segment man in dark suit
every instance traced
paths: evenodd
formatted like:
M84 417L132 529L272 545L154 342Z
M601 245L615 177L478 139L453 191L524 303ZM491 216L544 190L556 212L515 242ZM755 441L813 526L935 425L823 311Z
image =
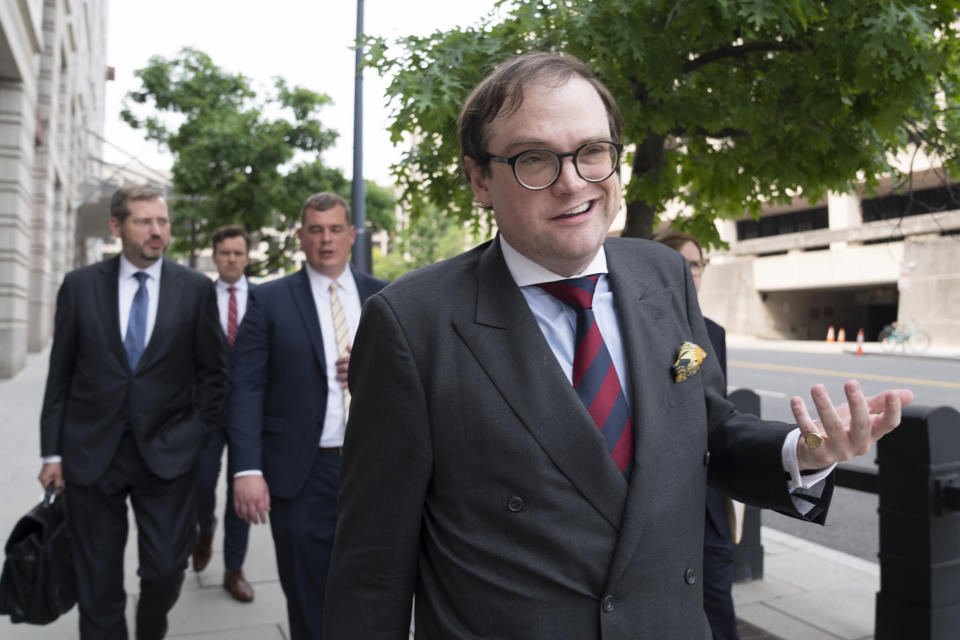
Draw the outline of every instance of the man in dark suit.
M54 336L41 420L42 485L64 486L77 576L81 639L126 639L123 557L127 535L127 499L133 508L138 532L140 591L136 615L137 639L164 638L168 612L178 597L195 534L195 464L201 445L219 420L225 383L223 347L219 332L214 284L201 274L162 258L170 240L170 218L163 194L146 186L118 189L111 201L110 228L123 245L121 255L67 274L58 294Z
M610 94L582 63L560 54L534 54L507 61L474 90L461 112L459 127L464 166L477 201L494 212L500 235L470 252L405 276L367 301L352 355L348 382L356 400L345 440L337 529L326 598L326 639L405 640L414 593L417 638L704 639L708 634L700 585L707 478L728 493L804 518L822 521L831 492L826 471L801 475L862 451L896 424L907 391L865 399L854 381L844 386L850 406L834 408L821 385L812 393L823 422L813 422L799 397L792 402L800 428L737 414L721 393L722 378L715 359L696 350L710 347L687 266L676 252L649 241L605 239L621 201L618 171L623 121Z
M213 261L217 268L219 277L216 283L218 310L227 359L228 379L232 366L236 335L245 315L249 297L255 288L243 273L249 262L249 236L243 227L227 226L215 231L212 237ZM227 441L226 427L229 418L225 408L220 426L213 434L209 442L201 451L197 472L198 538L193 550L192 561L194 571L201 572L212 557L212 544L217 521L215 514L217 484L223 451ZM228 480L226 502L224 510L224 574L223 587L239 602L251 602L255 595L253 587L246 579L242 568L248 545L249 524L238 516L233 506L233 482Z
M298 236L307 262L301 271L259 286L238 336L233 373L229 425L236 512L248 522L265 522L268 510L281 583L286 597L292 640L316 640L322 637L323 599L336 518L336 504L346 413L350 406L345 380L352 340L358 324L362 302L386 284L346 266L356 232L350 221L348 205L339 195L318 192L303 202Z

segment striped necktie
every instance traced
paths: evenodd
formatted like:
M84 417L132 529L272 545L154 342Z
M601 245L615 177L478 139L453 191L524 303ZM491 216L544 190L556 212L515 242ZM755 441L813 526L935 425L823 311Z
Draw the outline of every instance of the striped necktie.
M227 338L228 346L232 349L234 346L238 325L238 305L236 295L236 287L230 286L226 289L229 293L228 308L227 331Z
M330 299L332 316L337 347L338 356L342 358L348 354L347 350L350 345L349 329L344 310L338 295L338 286L336 280L333 280L330 285ZM351 398L350 393L348 388L343 388L344 414L344 419L346 420Z
M573 386L604 438L607 448L621 472L628 478L632 466L633 454L633 431L632 418L613 361L605 344L592 309L593 295L599 275L592 275L536 285L557 299L573 308L577 315L576 339L573 367Z

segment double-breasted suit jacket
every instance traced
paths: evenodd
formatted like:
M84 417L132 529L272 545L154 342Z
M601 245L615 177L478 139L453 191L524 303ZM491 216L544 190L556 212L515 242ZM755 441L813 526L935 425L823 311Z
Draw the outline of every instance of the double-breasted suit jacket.
M782 441L791 426L739 415L722 396L719 368L709 355L697 375L675 384L670 370L684 339L710 349L689 271L679 253L646 241L612 239L605 243L611 288L630 375L629 395L635 424L635 461L629 482L616 468L594 423L559 366L521 292L508 271L497 240L401 279L368 300L351 359L350 384L355 401L344 446L338 526L327 591L325 638L405 639L412 595L416 594L416 638L658 638L704 638L708 635L700 582L707 477L725 491L758 504L796 514L787 491L781 460Z
M162 479L174 478L190 470L205 439L218 423L226 381L224 358L213 282L208 277L166 259L162 263L157 312L153 331L135 371L130 368L120 332L118 304L119 256L68 273L58 293L53 345L41 420L41 452L43 456L62 455L64 481L81 485L94 484L112 461L125 428L130 427L141 455L151 471Z

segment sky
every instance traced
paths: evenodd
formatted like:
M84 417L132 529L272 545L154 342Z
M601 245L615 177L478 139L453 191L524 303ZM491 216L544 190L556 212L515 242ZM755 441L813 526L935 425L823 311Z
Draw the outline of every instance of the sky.
M173 58L186 45L205 51L220 68L249 76L256 87L269 87L274 76L330 96L334 102L319 112L324 125L339 132L338 144L321 156L326 164L341 169L349 179L353 171L354 52L351 48L356 33L357 0L166 0L161 3L143 0L113 0L108 3L107 64L115 68L115 80L106 84L105 160L134 168L138 161L155 168L170 168L171 157L119 119L124 95L140 86L133 72L146 66L151 55ZM394 38L409 35L426 35L436 30L471 25L493 9L494 0L364 0L364 32ZM389 165L399 159L386 131L390 115L383 96L387 82L370 69L364 73L364 121L363 142L365 178L389 185Z

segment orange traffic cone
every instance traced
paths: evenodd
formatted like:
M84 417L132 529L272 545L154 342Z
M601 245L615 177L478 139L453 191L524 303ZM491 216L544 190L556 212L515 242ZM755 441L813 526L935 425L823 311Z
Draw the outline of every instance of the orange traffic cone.
M837 340L835 340L839 343L845 343L845 330L842 326L838 331L837 336Z
M864 331L862 328L858 330L857 339L857 349L854 355L860 355L860 356L864 355L863 347L864 339Z
M835 340L835 330L833 325L830 325L828 331L826 339L826 342L834 342Z

